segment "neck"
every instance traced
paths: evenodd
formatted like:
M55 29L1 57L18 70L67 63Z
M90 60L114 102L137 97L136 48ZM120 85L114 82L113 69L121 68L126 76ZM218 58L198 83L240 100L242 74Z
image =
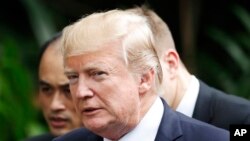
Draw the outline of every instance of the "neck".
M140 119L141 120L143 118L148 111L155 101L157 97L157 94L153 95L154 94L146 94L148 95L142 98L144 99L143 101L141 97L141 104L140 102L141 106Z
M185 69L180 69L179 72L179 74L176 79L177 79L176 82L176 86L174 90L174 96L175 96L171 105L170 106L174 109L176 109L181 101L184 95L185 95L191 81L191 74Z

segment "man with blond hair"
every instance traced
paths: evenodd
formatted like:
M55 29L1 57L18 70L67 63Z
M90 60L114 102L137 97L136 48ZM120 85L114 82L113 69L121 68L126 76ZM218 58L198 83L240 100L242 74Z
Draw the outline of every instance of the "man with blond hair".
M229 132L227 131L188 117L172 110L164 100L158 95L163 81L160 62L154 48L156 42L150 22L145 16L136 14L130 11L122 10L109 10L111 11L95 13L79 20L75 23L66 27L63 31L63 50L65 73L69 80L70 88L75 106L78 113L80 114L82 122L85 128L79 129L57 138L53 141L78 141L82 140L87 141L109 141L113 140L126 141L198 141L209 141L213 140L220 141L229 141Z

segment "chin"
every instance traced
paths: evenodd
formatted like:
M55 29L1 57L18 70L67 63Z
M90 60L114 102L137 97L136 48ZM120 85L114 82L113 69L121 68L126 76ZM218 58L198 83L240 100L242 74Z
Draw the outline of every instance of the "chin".
M51 131L53 135L58 136L64 135L65 134L69 132L70 132L70 130L62 129L52 129Z
M85 124L84 124L86 128L87 128L92 131L97 133L102 132L104 131L102 130L106 130L108 126L107 122L99 122L99 123L95 121L91 121L93 122L89 122Z

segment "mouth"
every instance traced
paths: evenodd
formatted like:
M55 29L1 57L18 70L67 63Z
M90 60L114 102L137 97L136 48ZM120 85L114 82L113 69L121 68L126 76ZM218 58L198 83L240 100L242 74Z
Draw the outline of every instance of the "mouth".
M53 128L64 128L66 126L67 120L67 119L59 117L50 117L49 119L50 123Z
M88 107L90 108L85 108L82 110L82 114L86 116L92 116L98 113L98 112L102 109L98 108Z

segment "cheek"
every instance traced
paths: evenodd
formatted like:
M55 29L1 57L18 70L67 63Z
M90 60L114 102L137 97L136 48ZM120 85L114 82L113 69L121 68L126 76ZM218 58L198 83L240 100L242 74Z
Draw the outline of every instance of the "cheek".
M41 108L45 110L50 108L48 108L50 105L50 101L51 103L52 96L50 97L44 95L40 95L38 101L39 99L39 104Z
M127 107L132 105L129 104L135 104L135 102L138 102L139 96L138 88L137 83L136 85L134 81L123 81L123 83L121 79L121 81L117 81L117 82L110 85L109 89L106 89L108 94L112 97L110 102L112 102L116 101L117 105L123 105ZM123 84L120 83L122 82Z
M75 103L76 103L76 99L77 101L76 96L76 86L70 86L70 91L72 98L72 102Z
M67 108L71 114L72 117L79 117L80 115L78 111L77 113L77 107L75 103L76 102L71 101L67 104ZM76 120L79 118L71 118Z
M132 91L127 91L123 93L118 93L113 100L109 101L112 105L113 110L118 110L115 112L120 114L118 115L127 116L131 116L132 114L136 114L138 112L140 100L139 97L139 93L137 96L137 92L134 90L130 90Z
M65 98L64 101L66 108L72 112L76 113L74 112L76 111L75 108L75 101L74 103L73 99L71 99Z
M138 101L134 99L129 99L131 100L125 100L115 103L117 104L112 106L114 107L112 107L114 111L112 111L119 120L124 122L126 123L130 121L131 120L137 120L140 114L140 110L139 106Z
M72 96L72 102L71 107L72 111L76 112L75 113L80 115L79 107L81 103L81 99L78 99L74 96Z
M48 116L50 112L50 110L51 98L44 95L40 95L38 101L39 99L39 106L42 111L43 114L46 120L47 122L48 120Z

